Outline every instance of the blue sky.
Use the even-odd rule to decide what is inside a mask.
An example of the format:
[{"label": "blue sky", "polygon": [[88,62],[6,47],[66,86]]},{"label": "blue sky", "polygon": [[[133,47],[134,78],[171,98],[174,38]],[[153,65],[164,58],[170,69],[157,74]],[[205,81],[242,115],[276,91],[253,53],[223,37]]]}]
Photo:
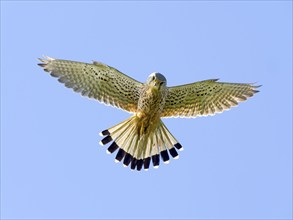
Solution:
[{"label": "blue sky", "polygon": [[[292,1],[212,1],[134,2],[93,2],[61,2],[53,1],[39,2],[1,1],[1,218],[6,219],[208,219],[292,219]],[[105,154],[106,148],[99,146],[99,132],[129,117],[128,113],[100,104],[94,100],[86,99],[66,88],[38,67],[36,58],[42,55],[85,62],[97,60],[112,66],[140,81],[144,82],[151,72],[158,71],[166,76],[169,86],[213,78],[229,82],[256,82],[263,85],[257,95],[233,109],[217,116],[192,119],[165,119],[166,126],[185,148],[178,160],[172,160],[169,165],[162,164],[158,170],[151,169],[147,172],[133,172],[114,162],[114,156]]]}]

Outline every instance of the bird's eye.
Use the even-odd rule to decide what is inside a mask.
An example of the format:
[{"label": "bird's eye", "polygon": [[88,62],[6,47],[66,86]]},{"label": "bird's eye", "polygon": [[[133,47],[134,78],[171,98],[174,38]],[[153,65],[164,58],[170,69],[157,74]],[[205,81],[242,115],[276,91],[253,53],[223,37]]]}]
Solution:
[{"label": "bird's eye", "polygon": [[160,85],[163,85],[164,82],[160,82]]},{"label": "bird's eye", "polygon": [[155,76],[153,76],[152,79],[153,82],[155,80]]}]

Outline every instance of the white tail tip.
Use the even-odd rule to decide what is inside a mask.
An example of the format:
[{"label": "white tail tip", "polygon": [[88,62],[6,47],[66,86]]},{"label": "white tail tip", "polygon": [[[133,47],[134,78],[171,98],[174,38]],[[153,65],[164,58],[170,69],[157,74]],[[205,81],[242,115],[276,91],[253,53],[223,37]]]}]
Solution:
[{"label": "white tail tip", "polygon": [[104,146],[104,145],[101,140],[100,142],[99,140],[99,144],[102,146]]},{"label": "white tail tip", "polygon": [[115,158],[115,163],[119,163],[120,161],[116,159]]},{"label": "white tail tip", "polygon": [[154,166],[155,169],[158,169],[159,167],[159,165]]},{"label": "white tail tip", "polygon": [[179,155],[177,155],[177,156],[172,159],[179,159]]},{"label": "white tail tip", "polygon": [[169,164],[171,162],[168,160],[163,162],[165,163],[163,164]]}]

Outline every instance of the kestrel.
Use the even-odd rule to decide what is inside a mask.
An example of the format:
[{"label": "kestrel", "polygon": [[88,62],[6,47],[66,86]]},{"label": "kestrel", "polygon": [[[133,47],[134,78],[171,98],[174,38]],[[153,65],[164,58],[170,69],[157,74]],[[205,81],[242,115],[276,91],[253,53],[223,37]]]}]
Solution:
[{"label": "kestrel", "polygon": [[257,92],[256,88],[259,87],[252,84],[216,82],[219,79],[213,79],[201,81],[189,84],[171,87],[167,87],[167,80],[163,75],[157,72],[150,74],[145,83],[139,82],[122,73],[116,69],[100,62],[93,61],[93,64],[51,58],[46,56],[45,59],[39,59],[42,63],[39,64],[45,71],[50,72],[52,77],[57,77],[59,82],[64,83],[66,87],[70,88],[84,96],[95,99],[102,103],[120,108],[134,114],[124,121],[99,133],[104,137],[100,142],[101,146],[112,142],[107,149],[107,153],[112,153],[118,150],[115,158],[115,162],[123,162],[124,166],[130,166],[132,170],[137,169],[138,171],[143,168],[148,171],[151,161],[155,169],[159,166],[161,156],[164,163],[169,163],[169,154],[176,160],[179,156],[176,150],[183,150],[182,146],[170,132],[160,118],[171,117],[180,117],[193,118],[201,116],[213,115],[225,111],[252,96]]}]

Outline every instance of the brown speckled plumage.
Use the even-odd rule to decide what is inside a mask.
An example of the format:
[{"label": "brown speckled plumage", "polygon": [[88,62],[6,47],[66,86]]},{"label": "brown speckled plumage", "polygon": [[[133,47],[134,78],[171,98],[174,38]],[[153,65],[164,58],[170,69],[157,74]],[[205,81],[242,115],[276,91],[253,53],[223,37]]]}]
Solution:
[{"label": "brown speckled plumage", "polygon": [[129,166],[133,169],[141,170],[143,166],[146,171],[152,162],[155,168],[159,166],[161,156],[164,163],[169,163],[169,153],[174,159],[178,158],[178,154],[176,150],[183,150],[182,146],[170,132],[161,120],[162,117],[183,117],[194,118],[194,117],[211,115],[222,112],[234,106],[252,96],[257,92],[257,86],[250,84],[217,82],[216,79],[201,81],[190,84],[172,87],[166,87],[167,81],[163,75],[158,73],[152,73],[148,78],[146,83],[141,83],[127,76],[114,68],[99,62],[94,61],[93,64],[56,59],[45,57],[47,59],[39,59],[42,63],[39,64],[45,71],[50,72],[53,77],[57,77],[59,82],[64,83],[66,87],[71,88],[75,91],[80,93],[84,96],[88,96],[108,105],[114,106],[129,112],[134,113],[134,115],[122,122],[100,133],[104,138],[99,142],[103,145],[112,142],[107,149],[108,154],[119,150],[114,160],[118,162],[122,161],[124,166]]},{"label": "brown speckled plumage", "polygon": [[139,92],[143,85],[143,84],[125,75],[114,68],[99,62],[94,61],[93,64],[55,59],[47,57],[49,59],[38,59],[43,62],[41,65],[45,71],[50,72],[53,77],[57,77],[59,82],[64,83],[66,87],[71,88],[75,91],[81,93],[81,95],[93,98],[103,103],[117,107],[130,112],[136,112],[138,100],[140,96]]},{"label": "brown speckled plumage", "polygon": [[252,96],[259,91],[255,90],[260,86],[255,86],[251,84],[235,83],[231,83],[217,82],[217,79],[210,80],[201,81],[190,84],[172,87],[170,86],[163,112],[161,117],[185,117],[192,118],[200,116],[204,116],[213,115],[216,113],[220,113],[231,108],[232,107]]}]

